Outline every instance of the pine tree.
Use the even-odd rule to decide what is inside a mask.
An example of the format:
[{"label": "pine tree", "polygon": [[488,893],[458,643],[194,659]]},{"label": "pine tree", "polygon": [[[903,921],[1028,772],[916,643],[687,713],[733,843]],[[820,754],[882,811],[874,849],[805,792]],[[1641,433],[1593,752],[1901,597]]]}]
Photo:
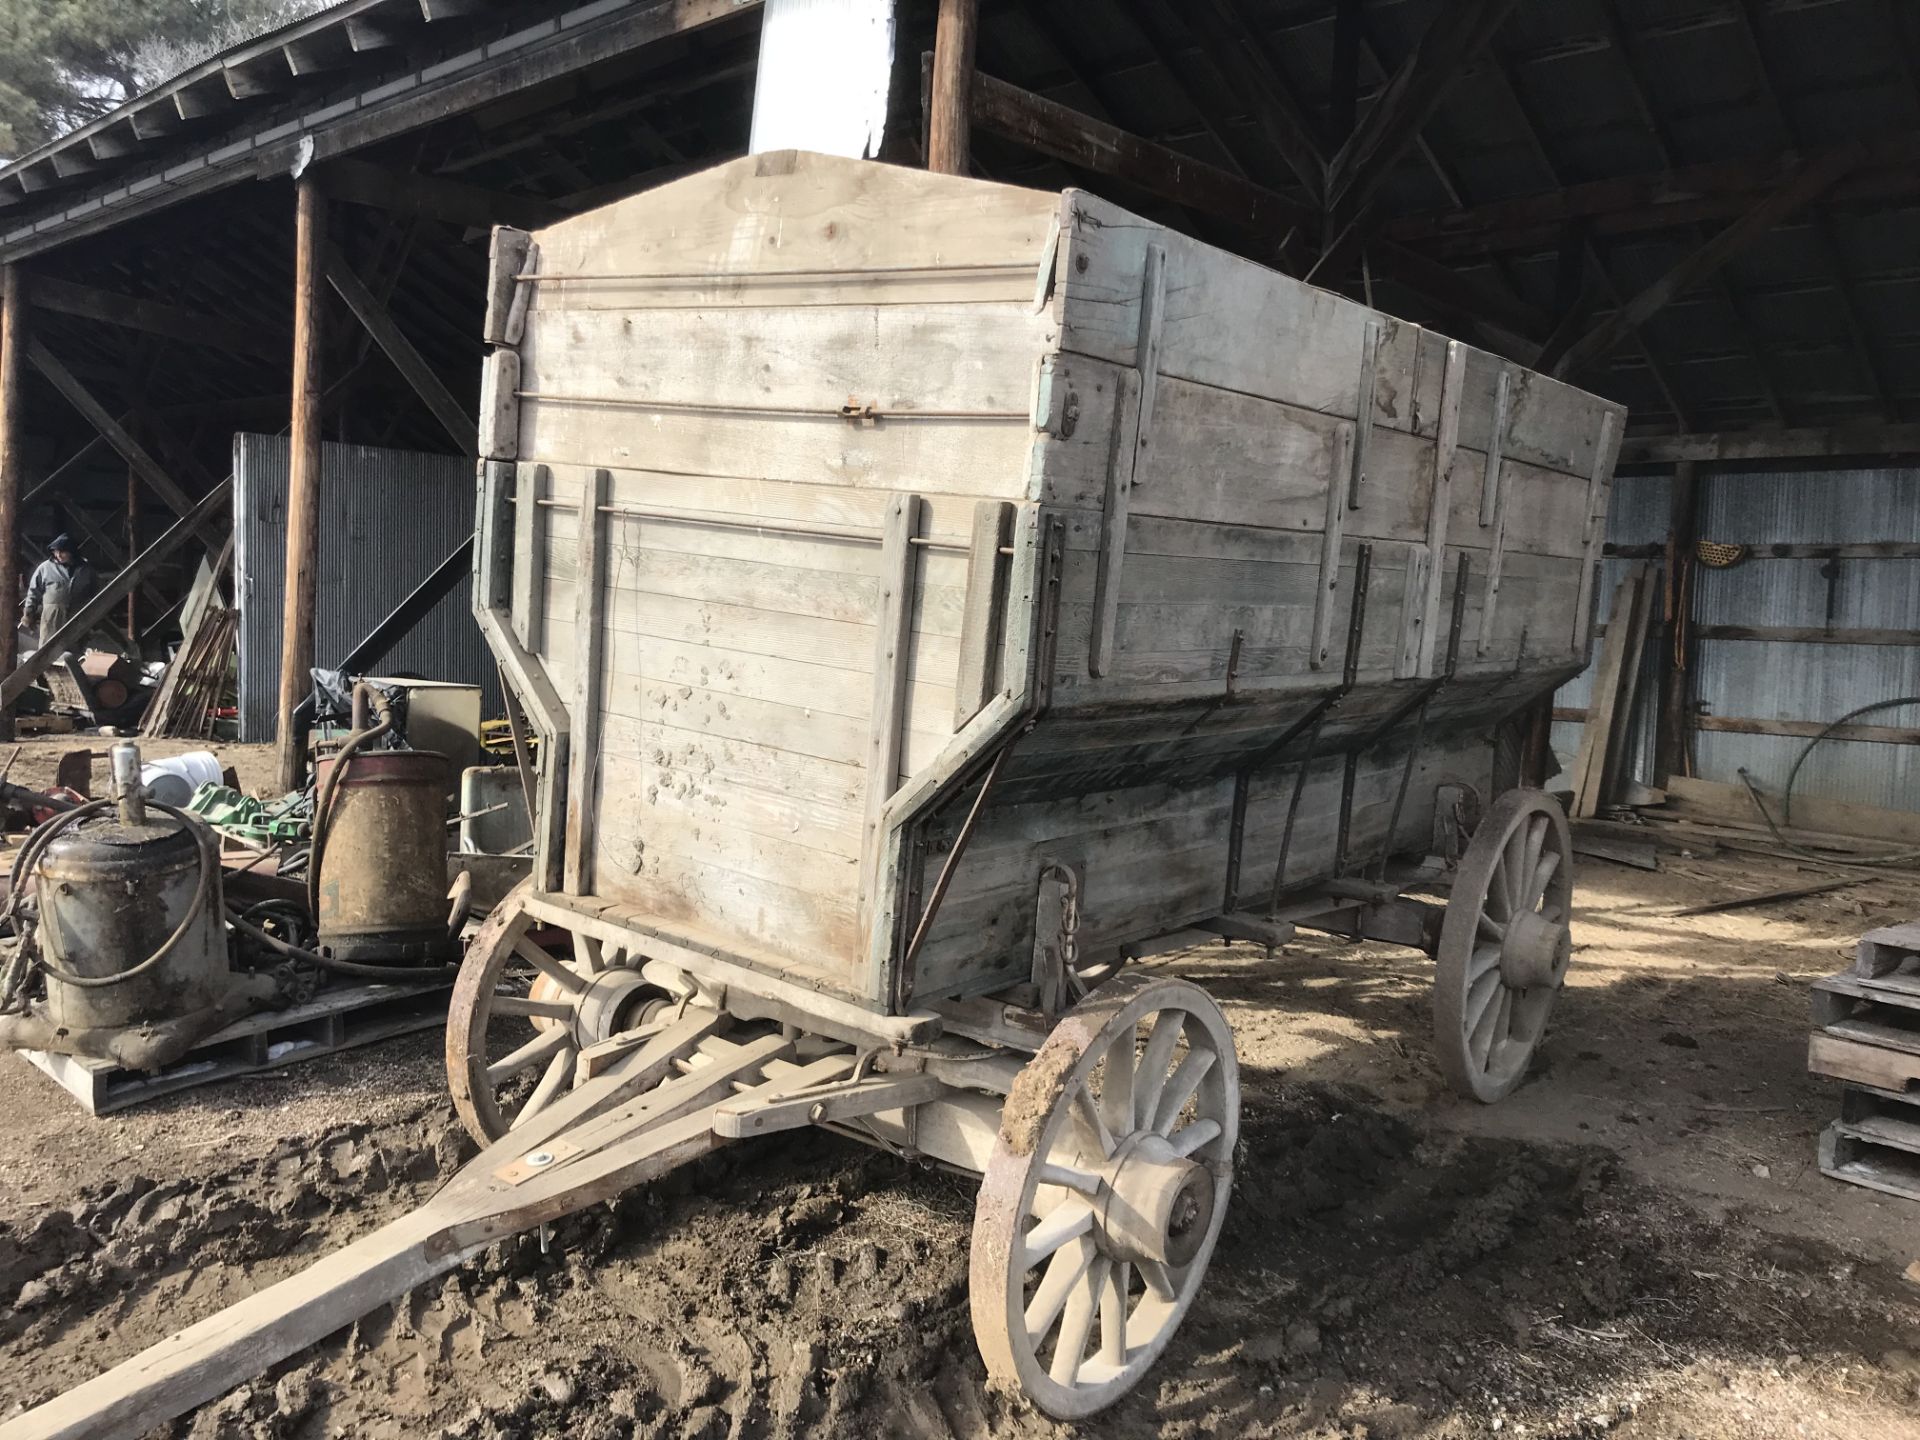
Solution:
[{"label": "pine tree", "polygon": [[213,53],[323,7],[327,0],[0,0],[0,155],[15,157],[94,119]]}]

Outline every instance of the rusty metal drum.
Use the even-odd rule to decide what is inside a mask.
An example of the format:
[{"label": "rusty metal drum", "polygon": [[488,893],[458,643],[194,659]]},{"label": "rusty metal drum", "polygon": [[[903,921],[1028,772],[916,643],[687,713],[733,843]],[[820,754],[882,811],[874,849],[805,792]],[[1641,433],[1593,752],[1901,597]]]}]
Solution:
[{"label": "rusty metal drum", "polygon": [[[446,757],[435,752],[369,750],[352,756],[338,780],[316,844],[318,941],[323,954],[358,963],[416,964],[454,958],[459,948],[448,929],[446,805],[451,775]],[[317,783],[323,794],[338,761],[329,758],[318,765]]]},{"label": "rusty metal drum", "polygon": [[[213,863],[201,894],[205,839],[173,817],[149,810],[141,823],[130,824],[110,811],[72,826],[49,841],[34,873],[41,942],[50,965],[46,1011],[55,1025],[76,1031],[125,1027],[181,1016],[213,1007],[225,998],[229,965],[221,913],[218,865]],[[160,965],[105,987],[86,988],[61,981],[61,972],[92,979],[117,975],[160,949],[185,921],[187,927]]]}]

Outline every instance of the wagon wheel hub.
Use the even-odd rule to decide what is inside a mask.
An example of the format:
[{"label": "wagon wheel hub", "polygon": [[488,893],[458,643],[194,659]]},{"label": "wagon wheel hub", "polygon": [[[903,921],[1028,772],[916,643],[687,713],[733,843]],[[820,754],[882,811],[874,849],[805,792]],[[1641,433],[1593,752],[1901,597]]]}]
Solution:
[{"label": "wagon wheel hub", "polygon": [[1514,916],[1507,924],[1501,943],[1500,968],[1504,984],[1515,991],[1560,985],[1564,978],[1571,953],[1571,930],[1569,925],[1538,912],[1528,911]]},{"label": "wagon wheel hub", "polygon": [[1205,1167],[1176,1153],[1166,1139],[1151,1130],[1143,1131],[1125,1143],[1114,1167],[1097,1223],[1102,1250],[1116,1258],[1137,1263],[1151,1261],[1182,1268],[1194,1260],[1210,1230],[1216,1195],[1215,1178]]},{"label": "wagon wheel hub", "polygon": [[528,991],[529,999],[570,1006],[572,1015],[564,1020],[556,1017],[534,1016],[533,1026],[544,1031],[565,1027],[577,1049],[585,1050],[648,1020],[647,1005],[665,1003],[657,989],[647,984],[638,970],[622,967],[582,976],[585,989],[570,992],[561,982],[543,973],[536,975]]}]

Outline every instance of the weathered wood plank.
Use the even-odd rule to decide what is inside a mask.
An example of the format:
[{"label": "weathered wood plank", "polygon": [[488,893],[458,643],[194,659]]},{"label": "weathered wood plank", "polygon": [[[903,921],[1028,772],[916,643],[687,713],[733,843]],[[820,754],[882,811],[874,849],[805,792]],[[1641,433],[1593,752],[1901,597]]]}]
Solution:
[{"label": "weathered wood plank", "polygon": [[[968,556],[967,580],[954,691],[954,730],[962,728],[986,703],[997,684],[1000,628],[1005,606],[1005,584],[1010,556],[1002,553],[1011,540],[1014,508],[1010,503],[982,501],[975,507],[975,523]],[[926,569],[931,570],[932,555],[927,556]],[[923,572],[922,592],[928,582]]]},{"label": "weathered wood plank", "polygon": [[918,496],[901,494],[887,514],[879,558],[880,594],[874,634],[872,703],[870,711],[865,808],[865,853],[861,869],[860,899],[862,915],[868,914],[877,894],[881,823],[887,801],[896,789],[900,776],[912,632],[915,568],[912,542],[920,516]]}]

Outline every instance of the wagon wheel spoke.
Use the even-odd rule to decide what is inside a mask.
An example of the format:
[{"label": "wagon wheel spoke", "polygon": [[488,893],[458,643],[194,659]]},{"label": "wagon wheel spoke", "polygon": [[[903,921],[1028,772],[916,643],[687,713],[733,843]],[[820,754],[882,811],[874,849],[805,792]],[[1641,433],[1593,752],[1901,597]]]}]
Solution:
[{"label": "wagon wheel spoke", "polygon": [[1212,1050],[1196,1049],[1188,1052],[1167,1082],[1154,1115],[1148,1127],[1163,1136],[1167,1135],[1216,1062],[1217,1056]]},{"label": "wagon wheel spoke", "polygon": [[1061,1319],[1049,1376],[1058,1384],[1071,1385],[1078,1376],[1096,1316],[1099,1299],[1111,1263],[1105,1256],[1096,1256],[1086,1273],[1070,1292]]},{"label": "wagon wheel spoke", "polygon": [[496,1088],[520,1073],[542,1064],[571,1046],[570,1036],[563,1030],[555,1029],[540,1032],[500,1060],[488,1066],[485,1073],[488,1082]]},{"label": "wagon wheel spoke", "polygon": [[521,994],[497,994],[493,1000],[491,1010],[495,1016],[511,1016],[531,1019],[540,1018],[564,1021],[571,1019],[575,1007],[565,1002],[534,999]]},{"label": "wagon wheel spoke", "polygon": [[587,981],[580,974],[553,957],[523,934],[514,944],[514,953],[568,993],[579,994],[587,988]]},{"label": "wagon wheel spoke", "polygon": [[1549,854],[1539,859],[1532,874],[1532,889],[1530,893],[1529,909],[1539,908],[1545,900],[1548,888],[1561,863],[1561,856],[1557,854]]},{"label": "wagon wheel spoke", "polygon": [[572,936],[575,960],[589,976],[608,967],[601,941],[594,937],[575,931]]},{"label": "wagon wheel spoke", "polygon": [[509,1124],[510,1129],[517,1129],[544,1108],[573,1077],[579,1053],[569,1044],[565,1049],[553,1055],[536,1087]]},{"label": "wagon wheel spoke", "polygon": [[1149,1290],[1161,1301],[1172,1301],[1175,1297],[1175,1288],[1169,1269],[1163,1262],[1148,1260],[1140,1263],[1141,1274]]},{"label": "wagon wheel spoke", "polygon": [[1099,1109],[1100,1117],[1111,1133],[1121,1136],[1131,1131],[1135,1105],[1136,1051],[1137,1034],[1135,1028],[1130,1028],[1113,1040],[1108,1050],[1101,1088]]},{"label": "wagon wheel spoke", "polygon": [[1026,1266],[1030,1267],[1046,1259],[1069,1242],[1087,1234],[1093,1227],[1094,1219],[1092,1207],[1083,1201],[1075,1200],[1058,1206],[1030,1230],[1022,1243],[1022,1253]]},{"label": "wagon wheel spoke", "polygon": [[1094,1241],[1084,1234],[1056,1251],[1024,1312],[1024,1323],[1030,1344],[1037,1349],[1051,1331],[1067,1302],[1069,1294],[1087,1272],[1097,1253]]},{"label": "wagon wheel spoke", "polygon": [[1136,1102],[1129,1129],[1148,1127],[1155,1117],[1169,1077],[1168,1069],[1175,1047],[1183,1037],[1185,1018],[1184,1012],[1165,1010],[1157,1017],[1139,1063],[1136,1084]]},{"label": "wagon wheel spoke", "polygon": [[1117,1260],[1109,1269],[1101,1296],[1099,1356],[1103,1364],[1116,1368],[1124,1366],[1127,1352],[1127,1336],[1131,1281],[1131,1263]]}]

